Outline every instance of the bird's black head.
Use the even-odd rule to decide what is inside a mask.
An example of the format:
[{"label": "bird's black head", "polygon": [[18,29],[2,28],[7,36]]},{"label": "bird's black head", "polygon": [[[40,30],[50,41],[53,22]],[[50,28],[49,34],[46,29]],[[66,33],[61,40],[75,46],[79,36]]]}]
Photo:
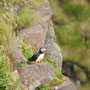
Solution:
[{"label": "bird's black head", "polygon": [[41,47],[39,51],[41,53],[43,53],[47,51],[47,49],[43,47]]}]

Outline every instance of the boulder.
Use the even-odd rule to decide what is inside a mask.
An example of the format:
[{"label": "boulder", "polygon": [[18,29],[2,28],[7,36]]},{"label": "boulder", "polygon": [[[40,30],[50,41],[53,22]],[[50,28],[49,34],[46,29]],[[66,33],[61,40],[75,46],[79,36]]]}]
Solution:
[{"label": "boulder", "polygon": [[62,85],[50,87],[50,90],[76,90],[76,89],[73,85],[69,78],[65,76],[62,78],[64,79],[64,83],[60,84]]},{"label": "boulder", "polygon": [[39,24],[33,26],[32,27],[21,30],[18,32],[18,37],[19,35],[20,39],[24,40],[27,44],[31,44],[34,48],[35,49],[37,50],[44,45],[45,37],[46,39],[46,34],[47,30],[46,30]]},{"label": "boulder", "polygon": [[54,79],[54,71],[52,67],[45,63],[42,63],[41,66],[35,65],[37,64],[30,65],[23,67],[18,68],[17,70],[19,74],[21,83],[25,85],[25,86],[29,88],[29,90],[32,90],[39,86],[39,85],[49,83],[50,80]]},{"label": "boulder", "polygon": [[15,58],[13,62],[13,64],[15,67],[18,63],[23,62],[27,62],[26,58],[22,55],[18,47],[16,40],[13,38],[13,43],[12,47],[14,54],[14,58]]}]

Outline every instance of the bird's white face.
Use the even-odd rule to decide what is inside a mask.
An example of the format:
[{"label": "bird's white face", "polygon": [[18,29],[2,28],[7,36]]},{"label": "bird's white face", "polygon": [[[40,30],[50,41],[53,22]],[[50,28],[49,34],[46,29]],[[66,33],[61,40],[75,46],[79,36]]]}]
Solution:
[{"label": "bird's white face", "polygon": [[41,50],[40,48],[41,52],[46,52],[48,50],[45,48],[41,48]]}]

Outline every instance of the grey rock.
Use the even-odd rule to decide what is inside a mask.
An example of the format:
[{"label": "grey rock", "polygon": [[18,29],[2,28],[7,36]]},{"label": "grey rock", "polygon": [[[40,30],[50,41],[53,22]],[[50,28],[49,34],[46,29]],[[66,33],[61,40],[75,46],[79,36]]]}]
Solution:
[{"label": "grey rock", "polygon": [[52,13],[51,9],[49,5],[49,3],[47,3],[44,7],[36,10],[36,11],[39,15],[40,22],[39,20],[40,24],[41,22],[45,22],[51,19]]},{"label": "grey rock", "polygon": [[44,45],[47,31],[48,31],[48,23],[43,23],[45,24],[40,25],[42,24],[38,24],[26,29],[20,30],[18,33],[18,37],[19,35],[20,39],[24,40],[27,44],[31,44],[35,50],[37,50]]},{"label": "grey rock", "polygon": [[30,65],[23,67],[21,67],[17,69],[19,74],[21,83],[28,87],[29,89],[32,88],[33,89],[39,86],[39,85],[49,83],[49,81],[53,79],[54,77],[54,71],[52,67],[45,63],[42,63],[41,66],[35,65],[37,64]]},{"label": "grey rock", "polygon": [[22,62],[26,62],[27,60],[26,59],[21,53],[19,49],[15,39],[13,37],[13,43],[12,47],[14,54],[14,58],[15,58],[13,62],[13,64],[15,67],[18,63]]},{"label": "grey rock", "polygon": [[45,45],[47,48],[49,52],[48,51],[47,56],[48,56],[52,58],[53,58],[53,61],[54,59],[56,63],[60,71],[61,71],[62,65],[62,56],[61,51],[59,47],[56,43],[56,39],[54,30],[52,24],[49,26],[49,30],[46,37]]}]

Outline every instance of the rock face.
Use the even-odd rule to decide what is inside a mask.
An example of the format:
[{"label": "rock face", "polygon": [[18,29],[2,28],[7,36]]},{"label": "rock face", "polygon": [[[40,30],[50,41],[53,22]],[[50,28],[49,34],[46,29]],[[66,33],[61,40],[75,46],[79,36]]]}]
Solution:
[{"label": "rock face", "polygon": [[40,16],[39,14],[40,21],[35,25],[29,28],[21,30],[18,32],[19,37],[25,41],[26,43],[31,44],[32,44],[32,46],[36,49],[34,50],[38,51],[40,47],[44,46],[47,47],[47,48],[49,52],[47,55],[49,57],[53,58],[55,61],[60,71],[61,71],[62,63],[62,57],[61,52],[59,47],[56,43],[56,39],[55,34],[52,23],[50,21],[52,13],[50,8],[48,3],[47,5],[46,3],[45,7],[44,7],[40,9],[36,10],[36,12],[39,12]]},{"label": "rock face", "polygon": [[63,82],[60,86],[54,86],[49,89],[52,90],[77,90],[75,88],[68,77],[63,77],[65,81],[64,80],[64,84]]},{"label": "rock face", "polygon": [[[19,35],[20,39],[22,39],[27,43],[32,45],[36,51],[41,47],[43,46],[47,47],[48,51],[47,56],[53,58],[54,61],[55,59],[56,64],[60,71],[61,71],[62,67],[62,57],[60,49],[56,42],[55,32],[54,31],[52,23],[50,21],[52,13],[48,3],[44,7],[37,10],[36,11],[39,15],[40,20],[33,26],[19,31],[18,33],[18,37]],[[40,67],[34,64],[33,65],[29,65],[24,67],[21,67],[17,69],[19,74],[21,83],[25,85],[27,88],[28,86],[28,90],[32,90],[39,86],[39,85],[49,83],[50,80],[54,79],[54,71],[52,67],[45,63],[42,63]],[[75,90],[72,84],[69,79],[65,78],[65,82],[61,85],[57,87],[59,88],[56,90]],[[19,55],[19,51],[17,45],[14,44],[14,48],[16,48],[16,50],[14,51],[16,59],[15,58],[15,63],[21,62],[25,62],[26,60],[20,53]],[[51,89],[49,90],[55,90],[56,87],[51,87]],[[18,54],[17,52],[18,50]]]},{"label": "rock face", "polygon": [[47,56],[52,57],[55,61],[60,71],[61,71],[62,65],[62,55],[59,47],[56,43],[56,39],[54,30],[52,24],[50,22],[49,30],[47,34],[46,41],[45,40],[45,45],[49,51],[47,54]]},{"label": "rock face", "polygon": [[37,10],[36,11],[38,14],[39,12],[40,24],[42,22],[46,22],[51,19],[52,12],[50,7],[48,2],[44,7]]},{"label": "rock face", "polygon": [[54,79],[54,72],[53,68],[48,65],[49,64],[43,63],[42,62],[41,66],[35,65],[37,64],[32,65],[24,66],[26,67],[21,67],[17,69],[20,76],[20,80],[23,84],[29,88],[29,90],[31,90],[39,86],[39,85],[49,83],[50,80]]},{"label": "rock face", "polygon": [[15,59],[14,59],[13,64],[15,67],[18,63],[22,62],[26,62],[27,60],[26,59],[21,53],[19,49],[15,39],[13,37],[13,44],[12,49],[13,47],[14,55]]},{"label": "rock face", "polygon": [[18,34],[21,39],[23,39],[26,43],[31,44],[32,44],[33,47],[37,50],[44,45],[45,37],[46,37],[46,33],[42,26],[39,24],[36,25],[26,29],[20,30]]}]

